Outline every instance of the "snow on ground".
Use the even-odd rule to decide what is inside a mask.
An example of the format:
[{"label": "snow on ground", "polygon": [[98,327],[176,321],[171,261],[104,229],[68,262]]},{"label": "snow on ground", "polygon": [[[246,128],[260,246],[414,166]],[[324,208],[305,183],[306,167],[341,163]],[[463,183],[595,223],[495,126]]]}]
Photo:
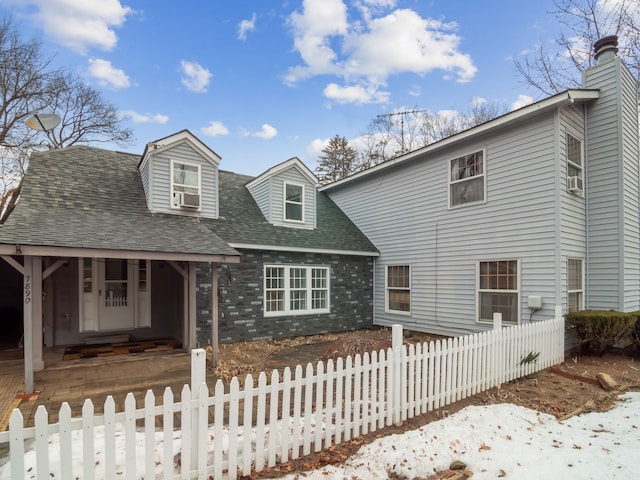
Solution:
[{"label": "snow on ground", "polygon": [[[604,413],[591,413],[573,417],[565,422],[558,422],[555,417],[511,404],[468,407],[451,416],[400,435],[389,435],[363,447],[344,464],[304,473],[289,475],[286,479],[358,480],[388,479],[390,474],[395,474],[394,478],[424,478],[437,471],[446,470],[454,459],[462,461],[473,474],[473,479],[515,478],[519,480],[547,478],[608,479],[635,479],[640,461],[640,392],[625,394],[614,408]],[[56,434],[50,437],[51,478],[60,478],[59,449]],[[124,434],[118,430],[116,443],[118,468],[121,473],[124,469]],[[161,460],[162,435],[156,434],[156,475],[162,479],[163,467]],[[25,467],[30,476],[36,472],[35,453],[31,450],[25,453]],[[5,464],[0,467],[0,480],[11,479],[10,463],[5,460]],[[97,458],[96,479],[104,479],[104,473],[100,467],[102,458]],[[74,461],[74,475],[80,475],[83,470],[80,458]],[[180,432],[175,432],[174,453],[180,450]],[[143,433],[137,439],[137,448],[143,451]],[[143,471],[144,459],[139,457],[137,471]],[[103,442],[103,438],[96,438],[96,446]]]},{"label": "snow on ground", "polygon": [[[343,464],[305,473],[304,480],[388,479],[390,473],[397,474],[393,478],[423,478],[448,468],[453,460],[461,460],[473,474],[473,480],[505,478],[538,480],[542,478],[609,479],[637,479],[640,462],[640,393],[629,393],[620,398],[626,399],[609,411],[575,416],[563,422],[556,421],[555,417],[511,404],[468,407],[449,417],[403,434],[387,436],[361,448],[356,455]],[[297,479],[299,475],[293,474],[284,478]]]}]

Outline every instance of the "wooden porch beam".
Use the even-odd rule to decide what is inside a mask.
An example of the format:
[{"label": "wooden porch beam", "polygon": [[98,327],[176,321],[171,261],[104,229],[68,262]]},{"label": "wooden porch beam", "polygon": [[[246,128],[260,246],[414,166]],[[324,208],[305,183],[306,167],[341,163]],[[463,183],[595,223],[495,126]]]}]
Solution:
[{"label": "wooden porch beam", "polygon": [[68,263],[68,260],[65,260],[59,259],[50,266],[43,272],[42,277],[43,280],[47,279],[49,276],[62,266],[67,263]]},{"label": "wooden porch beam", "polygon": [[3,255],[0,257],[4,260],[21,274],[24,275],[24,267],[12,257]]},{"label": "wooden porch beam", "polygon": [[187,269],[184,268],[177,263],[177,262],[170,260],[166,262],[170,265],[185,279],[187,278]]}]

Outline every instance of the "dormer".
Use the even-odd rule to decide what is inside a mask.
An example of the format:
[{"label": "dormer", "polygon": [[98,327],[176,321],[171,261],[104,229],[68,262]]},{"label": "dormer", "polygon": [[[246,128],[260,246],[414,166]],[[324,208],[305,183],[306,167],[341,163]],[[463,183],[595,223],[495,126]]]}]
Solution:
[{"label": "dormer", "polygon": [[212,218],[217,218],[219,213],[218,188],[218,168],[221,158],[212,150],[186,129],[177,133],[150,143],[146,147],[139,167],[149,210],[153,212]]},{"label": "dormer", "polygon": [[246,186],[258,205],[268,222],[274,225],[295,228],[312,229],[316,228],[316,189],[318,181],[314,174],[299,159],[294,157],[272,168],[249,182]]}]

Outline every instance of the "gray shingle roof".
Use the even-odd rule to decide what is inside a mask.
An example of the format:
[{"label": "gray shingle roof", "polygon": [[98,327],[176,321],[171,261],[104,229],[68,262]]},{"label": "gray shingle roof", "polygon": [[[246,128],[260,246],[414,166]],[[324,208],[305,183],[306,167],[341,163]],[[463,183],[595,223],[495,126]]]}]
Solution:
[{"label": "gray shingle roof", "polygon": [[75,146],[64,149],[33,153],[23,186],[20,201],[6,223],[0,227],[0,243],[43,246],[214,255],[238,255],[227,243],[262,245],[284,248],[349,251],[376,254],[376,248],[325,194],[317,193],[317,229],[309,230],[274,226],[267,222],[245,185],[252,177],[221,171],[219,179],[220,218],[214,220],[166,214],[153,214],[148,211],[138,167],[140,156],[84,146]]},{"label": "gray shingle roof", "polygon": [[351,251],[365,252],[375,254],[377,249],[334,203],[326,194],[317,193],[317,224],[314,230],[278,226],[268,223],[245,185],[255,177],[226,172],[221,170],[219,180],[220,219],[214,220],[203,220],[214,232],[229,243],[234,243],[305,249]]},{"label": "gray shingle roof", "polygon": [[137,167],[139,156],[83,146],[74,146],[68,148],[35,153],[31,156],[20,199],[13,213],[0,229],[0,243],[44,246],[215,255],[238,255],[235,250],[195,219],[176,215],[151,214],[148,210],[141,180]]}]

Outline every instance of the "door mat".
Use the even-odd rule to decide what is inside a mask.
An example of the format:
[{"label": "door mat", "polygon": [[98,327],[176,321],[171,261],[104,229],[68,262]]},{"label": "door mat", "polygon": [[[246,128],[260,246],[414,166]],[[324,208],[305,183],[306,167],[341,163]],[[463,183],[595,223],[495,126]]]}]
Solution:
[{"label": "door mat", "polygon": [[174,339],[162,339],[158,340],[149,340],[134,342],[87,345],[67,346],[63,355],[63,360],[70,360],[88,358],[104,357],[108,356],[133,354],[145,352],[169,350],[181,348],[181,342]]}]

